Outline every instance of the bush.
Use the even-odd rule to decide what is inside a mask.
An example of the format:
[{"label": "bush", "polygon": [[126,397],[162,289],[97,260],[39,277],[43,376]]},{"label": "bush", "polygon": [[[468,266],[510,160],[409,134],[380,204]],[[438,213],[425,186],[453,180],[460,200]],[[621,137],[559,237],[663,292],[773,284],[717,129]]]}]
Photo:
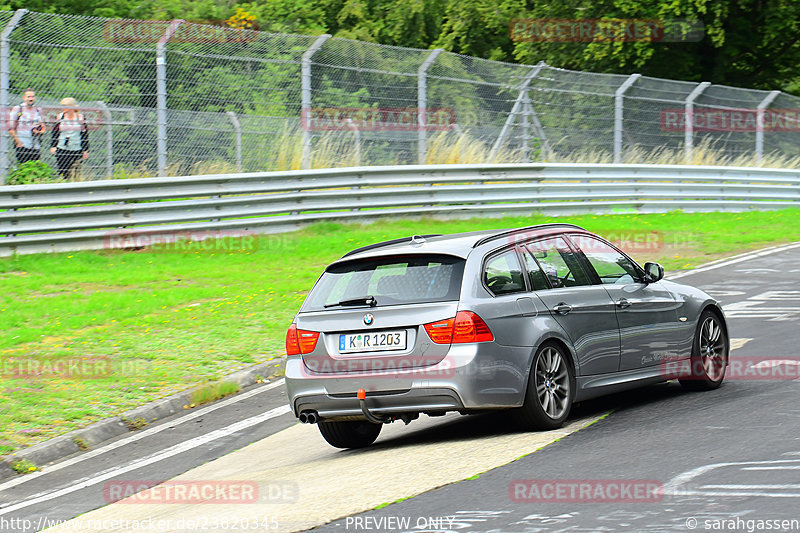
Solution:
[{"label": "bush", "polygon": [[30,161],[19,165],[10,173],[6,182],[7,185],[22,185],[40,183],[51,183],[56,181],[54,168],[42,161]]}]

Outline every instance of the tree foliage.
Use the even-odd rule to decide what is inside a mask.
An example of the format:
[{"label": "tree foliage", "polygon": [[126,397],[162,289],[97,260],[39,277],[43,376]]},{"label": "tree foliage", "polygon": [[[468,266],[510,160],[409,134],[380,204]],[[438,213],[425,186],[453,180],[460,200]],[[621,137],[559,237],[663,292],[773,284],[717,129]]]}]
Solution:
[{"label": "tree foliage", "polygon": [[[330,33],[334,36],[392,45],[421,48],[440,47],[450,51],[489,59],[530,64],[543,60],[552,66],[598,72],[639,73],[652,76],[766,89],[781,89],[800,94],[800,78],[795,71],[800,59],[800,2],[789,0],[499,0],[492,2],[481,0],[252,0],[244,3],[233,0],[154,0],[150,3],[127,0],[12,0],[5,5],[12,9],[24,7],[33,11],[63,13],[120,18],[168,19],[181,18],[190,21],[259,29],[263,31],[308,34]],[[626,42],[611,39],[592,42],[526,42],[513,40],[508,25],[515,19],[617,19],[688,20],[702,23],[705,35],[697,42]]]}]

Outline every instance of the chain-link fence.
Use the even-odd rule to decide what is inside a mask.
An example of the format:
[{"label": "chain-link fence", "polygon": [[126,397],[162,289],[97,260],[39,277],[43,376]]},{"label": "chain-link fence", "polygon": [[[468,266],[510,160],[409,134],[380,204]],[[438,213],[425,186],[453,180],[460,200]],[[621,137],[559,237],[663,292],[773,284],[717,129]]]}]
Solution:
[{"label": "chain-link fence", "polygon": [[[136,21],[17,11],[0,11],[0,101],[4,117],[0,147],[0,178],[4,179],[17,162],[8,127],[12,107],[20,103],[26,88],[32,88],[50,126],[56,119],[62,97],[76,97],[89,127],[90,155],[81,167],[81,179],[122,178],[385,164],[586,159],[588,153],[623,163],[633,151],[653,153],[670,149],[690,163],[697,146],[707,146],[732,160],[750,157],[756,165],[766,153],[792,157],[800,155],[799,99],[788,94],[643,77],[568,71],[544,65],[507,64],[442,51],[399,48],[336,38],[267,33],[199,25],[181,21]],[[44,137],[42,159],[53,165],[50,133]]]}]

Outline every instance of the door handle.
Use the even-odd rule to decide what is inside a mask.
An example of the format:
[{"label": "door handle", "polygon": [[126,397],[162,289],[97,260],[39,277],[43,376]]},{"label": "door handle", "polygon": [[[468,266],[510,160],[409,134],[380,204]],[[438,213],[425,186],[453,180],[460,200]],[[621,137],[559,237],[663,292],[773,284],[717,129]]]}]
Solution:
[{"label": "door handle", "polygon": [[571,306],[563,302],[562,302],[558,304],[552,309],[557,313],[563,315],[567,314],[572,310]]},{"label": "door handle", "polygon": [[623,309],[629,307],[630,307],[631,303],[625,298],[622,298],[616,302],[616,306],[619,308]]}]

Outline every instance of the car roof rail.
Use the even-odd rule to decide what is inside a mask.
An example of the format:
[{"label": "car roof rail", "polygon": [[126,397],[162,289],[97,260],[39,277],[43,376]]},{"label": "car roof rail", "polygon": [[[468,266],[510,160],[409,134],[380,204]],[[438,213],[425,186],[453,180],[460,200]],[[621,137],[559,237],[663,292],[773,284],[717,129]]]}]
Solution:
[{"label": "car roof rail", "polygon": [[477,241],[473,244],[473,248],[500,238],[511,236],[518,233],[537,229],[554,228],[561,227],[577,229],[584,231],[587,231],[583,228],[574,224],[564,223],[544,223],[546,224],[541,224],[505,231],[482,238]]},{"label": "car roof rail", "polygon": [[343,255],[342,258],[347,257],[362,252],[386,246],[408,242],[420,242],[418,238],[426,239],[428,238],[441,236],[443,234],[427,234],[425,235],[415,235],[386,241],[369,245],[352,250]]}]

